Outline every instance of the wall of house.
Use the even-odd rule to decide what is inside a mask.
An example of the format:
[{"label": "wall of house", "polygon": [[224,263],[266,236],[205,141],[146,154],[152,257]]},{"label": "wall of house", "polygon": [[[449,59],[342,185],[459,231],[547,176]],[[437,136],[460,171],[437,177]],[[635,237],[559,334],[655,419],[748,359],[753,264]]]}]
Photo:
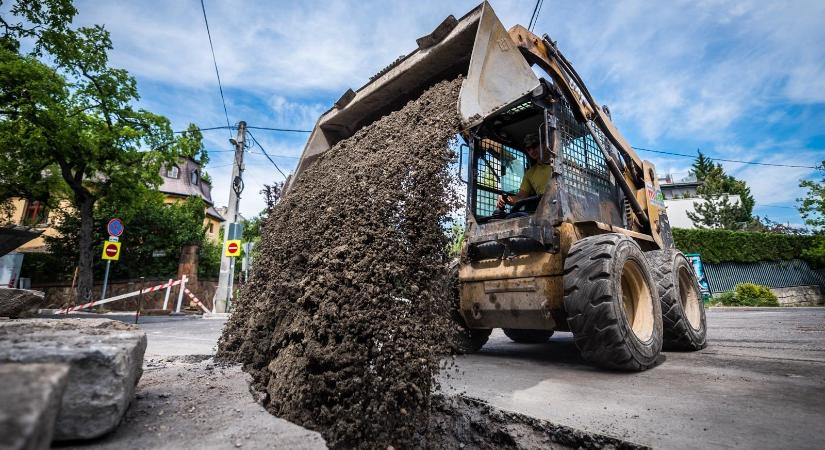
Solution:
[{"label": "wall of house", "polygon": [[[682,228],[691,229],[696,228],[693,224],[692,220],[687,216],[688,212],[695,212],[694,203],[703,204],[705,200],[698,198],[689,198],[687,199],[666,199],[665,204],[670,225],[674,228]],[[738,195],[733,195],[725,194],[731,204],[737,204],[741,201]]]},{"label": "wall of house", "polygon": [[[58,232],[54,229],[57,219],[57,213],[53,210],[49,210],[46,222],[33,228],[45,228],[45,232],[37,238],[17,248],[16,251],[23,252],[46,252],[45,242],[43,236],[57,236]],[[12,200],[12,207],[13,211],[10,220],[16,224],[22,224],[23,216],[27,203],[25,199],[16,198]],[[70,201],[62,201],[59,208],[66,208],[71,207]]]}]

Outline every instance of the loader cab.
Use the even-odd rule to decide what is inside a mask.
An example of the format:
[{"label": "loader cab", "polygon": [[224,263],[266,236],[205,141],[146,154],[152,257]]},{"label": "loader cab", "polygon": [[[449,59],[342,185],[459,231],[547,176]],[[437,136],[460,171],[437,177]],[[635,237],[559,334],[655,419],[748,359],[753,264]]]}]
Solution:
[{"label": "loader cab", "polygon": [[[551,149],[546,142],[546,132],[543,128],[545,109],[526,98],[504,112],[486,121],[476,130],[471,146],[473,150],[469,168],[470,178],[468,195],[470,211],[477,223],[485,223],[512,218],[516,212],[521,216],[534,214],[540,199],[539,194],[516,205],[506,205],[504,209],[497,209],[496,202],[500,195],[518,193],[527,172],[534,165],[549,162]],[[531,158],[523,146],[524,138],[530,134],[538,136],[542,142],[539,146],[543,161]]]}]

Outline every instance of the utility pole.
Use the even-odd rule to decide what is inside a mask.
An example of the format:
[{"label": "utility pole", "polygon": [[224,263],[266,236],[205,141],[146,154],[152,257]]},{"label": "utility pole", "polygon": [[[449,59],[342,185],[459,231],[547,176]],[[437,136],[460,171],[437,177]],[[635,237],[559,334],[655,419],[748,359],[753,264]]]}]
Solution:
[{"label": "utility pole", "polygon": [[234,237],[230,235],[231,224],[236,224],[238,217],[240,195],[243,189],[242,173],[244,169],[243,160],[245,145],[246,122],[240,121],[238,125],[237,137],[229,140],[235,147],[234,160],[227,213],[225,218],[224,239],[221,254],[221,262],[218,287],[213,300],[214,309],[216,313],[225,313],[232,297],[233,271],[234,266],[232,257],[226,256],[224,249],[226,248],[226,241]]}]

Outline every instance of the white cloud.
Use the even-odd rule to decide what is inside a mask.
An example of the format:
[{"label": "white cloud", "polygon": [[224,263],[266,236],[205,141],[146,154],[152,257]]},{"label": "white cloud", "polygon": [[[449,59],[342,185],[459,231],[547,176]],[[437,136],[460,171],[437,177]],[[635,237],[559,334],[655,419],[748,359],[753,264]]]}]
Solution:
[{"label": "white cloud", "polygon": [[[775,105],[825,103],[825,27],[821,26],[825,3],[818,0],[783,2],[716,0],[660,2],[637,0],[602,2],[554,2],[545,4],[535,31],[549,34],[571,60],[597,98],[610,105],[618,126],[650,144],[699,138],[714,145],[713,154],[747,159],[810,162],[823,159],[822,151],[807,149],[800,143],[770,143],[757,151],[724,144],[741,140],[734,126],[756,117],[778,126],[797,119],[771,107]],[[476,5],[478,0],[443,2],[435,0],[391,1],[218,2],[206,1],[217,60],[221,71],[231,121],[246,119],[250,124],[310,129],[317,118],[347,88],[361,86],[372,74],[415,47],[414,39],[430,32],[448,13],[459,17]],[[150,1],[132,2],[79,0],[79,24],[104,23],[113,35],[112,63],[138,76],[145,107],[169,116],[179,129],[191,121],[207,127],[225,123],[199,2],[194,0],[179,2]],[[793,189],[800,172],[729,168],[751,183],[760,204],[799,196]],[[249,160],[263,163],[249,168],[242,212],[251,216],[264,206],[249,193],[276,178],[274,168],[259,155],[249,155]],[[271,153],[298,156],[302,150],[304,136],[270,135],[259,131],[255,135]],[[497,13],[506,26],[528,23],[533,2],[493,1]],[[215,181],[214,196],[218,204],[224,204],[230,175],[224,167],[210,171]],[[689,160],[653,158],[661,172],[685,172]],[[205,134],[210,149],[229,150],[226,132]],[[213,153],[213,167],[231,162],[231,153]]]}]

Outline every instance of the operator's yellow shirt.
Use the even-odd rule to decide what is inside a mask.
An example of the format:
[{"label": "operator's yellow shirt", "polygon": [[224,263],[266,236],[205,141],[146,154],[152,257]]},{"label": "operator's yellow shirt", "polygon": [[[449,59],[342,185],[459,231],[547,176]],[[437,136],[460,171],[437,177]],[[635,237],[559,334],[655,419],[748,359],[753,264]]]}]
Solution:
[{"label": "operator's yellow shirt", "polygon": [[547,182],[552,172],[552,166],[548,164],[533,164],[525,173],[520,186],[520,192],[525,193],[529,196],[544,194]]}]

